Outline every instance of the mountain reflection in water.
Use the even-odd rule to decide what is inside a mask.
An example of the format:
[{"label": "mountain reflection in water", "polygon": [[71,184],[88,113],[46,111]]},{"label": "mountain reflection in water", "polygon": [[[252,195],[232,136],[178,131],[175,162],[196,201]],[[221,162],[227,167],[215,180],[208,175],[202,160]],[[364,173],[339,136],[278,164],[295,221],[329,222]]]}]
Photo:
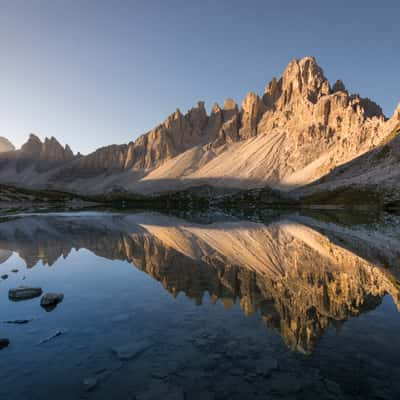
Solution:
[{"label": "mountain reflection in water", "polygon": [[400,254],[400,237],[395,229],[377,230],[365,228],[354,229],[298,216],[289,217],[267,224],[244,221],[222,221],[206,224],[192,223],[178,218],[152,213],[135,214],[27,216],[0,223],[0,262],[5,262],[14,251],[25,261],[28,268],[34,267],[38,262],[51,266],[61,257],[67,258],[73,249],[86,249],[106,259],[127,261],[160,282],[175,297],[181,292],[201,305],[204,294],[208,292],[212,302],[221,301],[227,309],[237,301],[246,315],[259,312],[267,326],[278,331],[288,348],[306,354],[311,353],[329,326],[340,327],[348,318],[357,316],[378,306],[386,294],[390,295],[398,308],[400,304],[399,264]]}]

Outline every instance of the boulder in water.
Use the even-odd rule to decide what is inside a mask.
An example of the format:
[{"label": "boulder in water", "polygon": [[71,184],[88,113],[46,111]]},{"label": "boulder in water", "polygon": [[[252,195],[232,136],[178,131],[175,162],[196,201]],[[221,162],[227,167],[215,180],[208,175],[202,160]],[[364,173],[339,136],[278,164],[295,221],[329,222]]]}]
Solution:
[{"label": "boulder in water", "polygon": [[8,296],[11,301],[18,301],[32,299],[37,297],[41,295],[42,293],[42,289],[37,287],[28,287],[22,286],[13,289],[9,289]]}]

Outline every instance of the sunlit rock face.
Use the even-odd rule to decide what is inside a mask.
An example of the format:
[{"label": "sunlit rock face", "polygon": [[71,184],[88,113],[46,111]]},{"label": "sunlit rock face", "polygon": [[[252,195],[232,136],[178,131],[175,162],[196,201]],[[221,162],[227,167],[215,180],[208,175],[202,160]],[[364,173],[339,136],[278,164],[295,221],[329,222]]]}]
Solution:
[{"label": "sunlit rock face", "polygon": [[[216,186],[242,188],[261,187],[268,185],[285,190],[303,186],[324,176],[332,170],[369,151],[378,148],[390,135],[398,121],[398,109],[390,120],[386,120],[380,107],[371,100],[348,92],[343,82],[338,79],[332,86],[326,78],[322,69],[313,56],[291,61],[279,79],[273,78],[267,86],[263,94],[248,93],[239,106],[234,100],[227,98],[222,106],[214,104],[208,114],[202,101],[185,113],[178,109],[157,126],[129,143],[120,145],[114,144],[98,149],[91,154],[74,156],[68,146],[64,148],[53,137],[42,142],[33,134],[26,144],[12,156],[8,152],[0,158],[0,182],[19,184],[25,186],[55,188],[83,193],[106,193],[117,186],[131,192],[150,193],[207,183]],[[377,174],[372,181],[379,184],[385,174]]]},{"label": "sunlit rock face", "polygon": [[51,266],[61,257],[68,257],[71,250],[85,248],[102,257],[129,262],[162,283],[163,287],[176,297],[181,291],[199,305],[207,291],[212,302],[220,301],[227,308],[238,302],[247,316],[259,312],[268,326],[277,330],[289,348],[305,353],[310,353],[328,326],[338,327],[349,318],[376,307],[388,293],[398,306],[400,299],[397,262],[400,255],[398,235],[358,231],[308,219],[300,223],[290,218],[267,225],[245,221],[239,222],[221,222],[203,225],[154,214],[136,214],[138,215],[69,218],[55,217],[25,217],[0,224],[0,251],[8,256],[11,250],[17,252],[25,261],[28,267],[33,267],[39,262]]},{"label": "sunlit rock face", "polygon": [[298,190],[298,195],[308,195],[320,191],[325,191],[340,190],[344,188],[375,188],[375,192],[380,194],[389,203],[392,201],[400,201],[400,192],[398,189],[398,184],[400,177],[400,169],[398,168],[400,159],[400,120],[399,107],[391,119],[386,122],[389,134],[381,141],[380,145],[365,153],[345,164],[334,169],[329,173],[309,186]]},{"label": "sunlit rock face", "polygon": [[15,150],[15,148],[14,146],[7,138],[3,137],[0,136],[0,153],[2,153],[11,151]]}]

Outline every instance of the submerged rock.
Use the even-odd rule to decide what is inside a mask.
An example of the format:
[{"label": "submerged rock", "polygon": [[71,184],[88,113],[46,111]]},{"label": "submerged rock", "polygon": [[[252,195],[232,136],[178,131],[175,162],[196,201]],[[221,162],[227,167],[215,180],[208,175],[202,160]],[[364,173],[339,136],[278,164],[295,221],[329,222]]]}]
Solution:
[{"label": "submerged rock", "polygon": [[6,274],[5,274],[1,276],[1,279],[5,280],[8,279],[8,275]]},{"label": "submerged rock", "polygon": [[44,339],[38,343],[40,345],[48,342],[59,336],[60,336],[65,332],[60,331],[56,331],[55,333]]},{"label": "submerged rock", "polygon": [[269,375],[273,370],[277,369],[278,365],[277,361],[275,359],[271,358],[267,358],[267,359],[260,360],[260,361],[256,363],[255,368],[256,373],[262,375]]},{"label": "submerged rock", "polygon": [[269,387],[272,391],[282,395],[294,394],[298,392],[305,386],[307,382],[303,379],[289,373],[283,372],[284,373],[277,374],[270,379],[269,383]]},{"label": "submerged rock", "polygon": [[157,400],[161,399],[172,400],[183,400],[185,397],[182,388],[169,384],[163,382],[155,381],[151,381],[147,390],[135,396],[137,400]]},{"label": "submerged rock", "polygon": [[96,371],[91,375],[87,377],[83,380],[83,386],[84,390],[88,392],[93,390],[97,388],[96,387],[107,379],[112,375],[113,371],[105,368]]},{"label": "submerged rock", "polygon": [[97,386],[98,382],[96,377],[88,377],[83,380],[83,386],[85,391],[90,391],[94,389]]},{"label": "submerged rock", "polygon": [[20,272],[19,271],[18,269],[12,269],[11,272],[16,273]]},{"label": "submerged rock", "polygon": [[46,311],[52,311],[59,303],[63,301],[64,295],[60,293],[46,293],[46,294],[42,296],[40,304]]},{"label": "submerged rock", "polygon": [[9,324],[26,324],[32,321],[32,319],[18,319],[14,320],[10,320],[4,321],[4,323]]},{"label": "submerged rock", "polygon": [[130,360],[137,357],[151,346],[151,342],[147,340],[143,339],[135,342],[119,346],[116,346],[111,349],[113,353],[115,353],[120,360]]},{"label": "submerged rock", "polygon": [[6,347],[8,347],[10,342],[9,339],[5,338],[0,338],[0,350]]},{"label": "submerged rock", "polygon": [[9,299],[13,301],[27,300],[30,299],[35,298],[41,295],[42,294],[42,290],[41,288],[20,286],[20,287],[12,289],[9,290],[8,295]]}]

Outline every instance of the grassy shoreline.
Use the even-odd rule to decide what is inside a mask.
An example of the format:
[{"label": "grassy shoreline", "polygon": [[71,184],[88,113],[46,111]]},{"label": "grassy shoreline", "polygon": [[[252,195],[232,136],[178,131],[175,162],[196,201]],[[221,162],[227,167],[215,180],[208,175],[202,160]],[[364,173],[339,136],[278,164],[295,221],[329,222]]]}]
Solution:
[{"label": "grassy shoreline", "polygon": [[148,209],[161,210],[165,209],[200,210],[217,209],[228,211],[259,209],[290,209],[331,210],[350,209],[395,211],[400,210],[400,201],[395,199],[390,193],[379,193],[375,190],[368,188],[343,188],[330,191],[318,192],[298,198],[269,188],[255,189],[225,194],[218,193],[211,187],[194,188],[180,191],[166,192],[147,196],[124,192],[88,196],[66,192],[51,190],[36,190],[4,185],[0,185],[0,210],[17,210],[25,208],[40,209],[82,209],[104,207],[119,209]]}]

